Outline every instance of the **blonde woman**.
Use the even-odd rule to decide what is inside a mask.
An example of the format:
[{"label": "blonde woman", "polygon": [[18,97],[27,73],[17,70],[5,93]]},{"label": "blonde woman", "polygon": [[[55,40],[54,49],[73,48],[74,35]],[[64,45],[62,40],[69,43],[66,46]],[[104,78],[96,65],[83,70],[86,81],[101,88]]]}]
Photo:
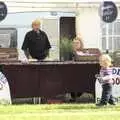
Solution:
[{"label": "blonde woman", "polygon": [[80,61],[79,60],[80,55],[82,55],[85,53],[83,51],[84,45],[82,40],[81,37],[75,37],[73,40],[72,47],[73,51],[72,54],[72,58],[71,59],[76,61]]},{"label": "blonde woman", "polygon": [[84,47],[82,39],[79,37],[77,37],[73,39],[73,51],[79,52],[83,52],[82,51]]},{"label": "blonde woman", "polygon": [[98,106],[103,106],[108,104],[106,103],[112,104],[110,105],[115,105],[115,103],[112,93],[112,86],[113,82],[112,77],[112,70],[111,65],[112,67],[112,61],[111,57],[107,54],[102,54],[104,55],[101,55],[99,59],[99,63],[101,67],[100,72],[100,76],[102,80],[102,84],[101,82],[102,86],[102,94],[101,98],[100,103],[96,104]]},{"label": "blonde woman", "polygon": [[[83,53],[83,49],[84,47],[83,42],[81,38],[82,37],[76,37],[73,39],[73,42],[72,46],[73,44],[72,48],[73,46],[72,60],[76,60],[75,61],[79,60],[80,55],[81,55],[85,54]],[[80,97],[82,93],[78,92],[71,92],[71,100],[69,101],[74,102],[75,102],[77,97]]]},{"label": "blonde woman", "polygon": [[78,55],[82,55],[83,53],[83,49],[84,47],[82,39],[79,37],[77,37],[73,39],[73,53],[77,54]]}]

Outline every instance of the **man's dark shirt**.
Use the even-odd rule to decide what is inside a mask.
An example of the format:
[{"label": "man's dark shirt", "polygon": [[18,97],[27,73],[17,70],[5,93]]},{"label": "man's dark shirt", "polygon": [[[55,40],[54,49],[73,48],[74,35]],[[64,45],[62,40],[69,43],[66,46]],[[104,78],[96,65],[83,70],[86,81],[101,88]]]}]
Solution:
[{"label": "man's dark shirt", "polygon": [[38,34],[36,31],[32,30],[33,31],[28,32],[25,37],[22,47],[22,50],[26,51],[27,50],[28,50],[30,55],[34,58],[40,60],[45,58],[48,54],[49,50],[51,47],[50,43],[49,42],[48,38],[45,32],[40,30],[39,30]]}]

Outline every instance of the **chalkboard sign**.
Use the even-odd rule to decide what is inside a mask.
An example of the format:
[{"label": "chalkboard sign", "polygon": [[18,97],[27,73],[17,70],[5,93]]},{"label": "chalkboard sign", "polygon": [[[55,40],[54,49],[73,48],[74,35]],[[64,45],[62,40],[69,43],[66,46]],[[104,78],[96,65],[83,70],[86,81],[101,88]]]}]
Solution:
[{"label": "chalkboard sign", "polygon": [[109,23],[113,22],[117,17],[118,14],[117,7],[118,6],[114,5],[116,4],[111,1],[104,1],[100,6],[100,7],[99,11],[100,15],[101,18],[104,22]]},{"label": "chalkboard sign", "polygon": [[5,3],[4,2],[0,2],[0,21],[4,20],[7,15],[7,7]]}]

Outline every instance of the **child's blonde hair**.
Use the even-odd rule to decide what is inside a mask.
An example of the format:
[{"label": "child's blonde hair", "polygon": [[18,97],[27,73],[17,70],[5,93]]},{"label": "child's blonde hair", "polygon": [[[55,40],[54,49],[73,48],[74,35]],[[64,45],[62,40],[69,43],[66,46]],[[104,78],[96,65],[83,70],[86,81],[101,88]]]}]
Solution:
[{"label": "child's blonde hair", "polygon": [[99,60],[100,66],[104,67],[108,67],[112,66],[112,61],[111,57],[107,54],[102,54],[99,58]]}]

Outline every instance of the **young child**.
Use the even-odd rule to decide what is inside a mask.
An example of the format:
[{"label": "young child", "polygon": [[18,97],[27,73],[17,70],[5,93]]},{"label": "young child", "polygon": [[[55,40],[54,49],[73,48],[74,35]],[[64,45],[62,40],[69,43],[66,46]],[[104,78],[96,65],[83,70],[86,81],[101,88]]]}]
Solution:
[{"label": "young child", "polygon": [[112,77],[112,66],[111,68],[112,64],[112,60],[111,58],[108,54],[105,54],[101,55],[99,59],[99,63],[101,67],[100,72],[100,77],[102,81],[101,83],[102,85],[102,96],[100,101],[101,102],[95,105],[100,106],[108,105],[106,104],[108,103],[112,105],[115,105],[115,103],[112,93],[112,86],[113,82]]}]

